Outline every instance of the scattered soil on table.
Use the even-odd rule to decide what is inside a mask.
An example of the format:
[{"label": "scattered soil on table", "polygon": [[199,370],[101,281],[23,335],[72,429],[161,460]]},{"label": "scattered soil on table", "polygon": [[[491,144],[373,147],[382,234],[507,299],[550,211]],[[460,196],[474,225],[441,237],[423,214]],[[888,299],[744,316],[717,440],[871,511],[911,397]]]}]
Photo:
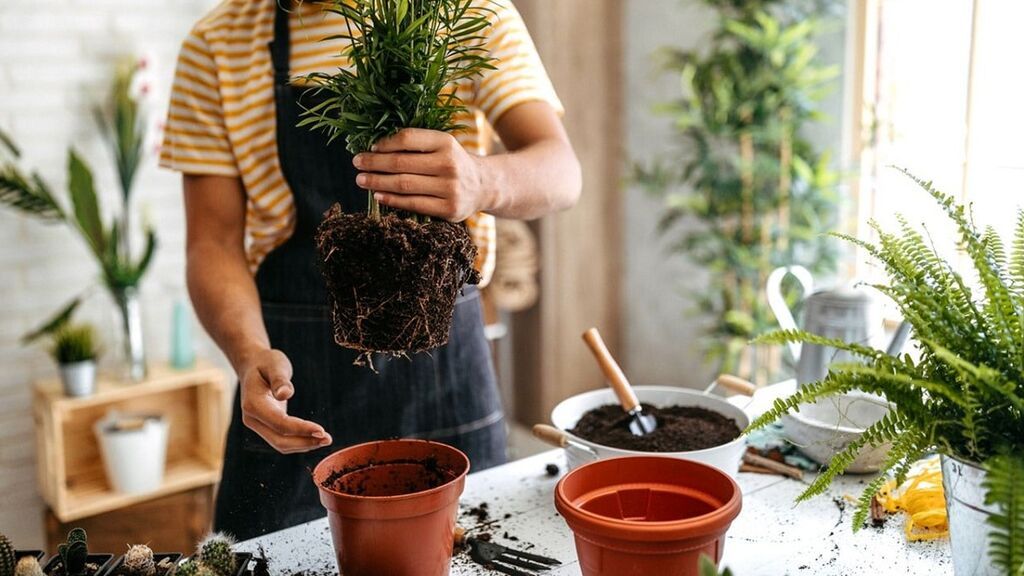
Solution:
[{"label": "scattered soil on table", "polygon": [[483,502],[476,506],[471,508],[466,514],[474,518],[475,518],[478,523],[483,523],[488,521],[490,516],[489,509],[489,505],[487,502]]},{"label": "scattered soil on table", "polygon": [[362,360],[368,360],[370,353],[379,352],[394,355],[407,355],[436,348],[447,343],[453,314],[455,299],[465,284],[478,284],[481,277],[473,266],[477,251],[465,225],[437,220],[422,224],[395,214],[387,214],[377,223],[364,214],[345,214],[337,203],[326,214],[317,231],[316,242],[320,257],[320,266],[331,300],[335,341],[341,346],[363,352]]},{"label": "scattered soil on table", "polygon": [[457,473],[439,463],[436,458],[431,457],[421,460],[402,459],[387,461],[372,461],[359,465],[333,471],[320,485],[332,491],[358,496],[378,497],[410,494],[432,489],[448,483],[457,477]]},{"label": "scattered soil on table", "polygon": [[716,412],[695,406],[671,406],[660,408],[643,404],[644,412],[656,418],[658,426],[653,433],[643,436],[635,436],[629,428],[631,418],[618,404],[608,404],[586,412],[570,432],[589,441],[615,448],[647,452],[679,452],[705,449],[725,444],[737,438],[742,432],[734,421]]},{"label": "scattered soil on table", "polygon": [[560,469],[558,465],[553,463],[550,463],[545,466],[545,472],[547,476],[551,477],[555,477],[560,473]]}]

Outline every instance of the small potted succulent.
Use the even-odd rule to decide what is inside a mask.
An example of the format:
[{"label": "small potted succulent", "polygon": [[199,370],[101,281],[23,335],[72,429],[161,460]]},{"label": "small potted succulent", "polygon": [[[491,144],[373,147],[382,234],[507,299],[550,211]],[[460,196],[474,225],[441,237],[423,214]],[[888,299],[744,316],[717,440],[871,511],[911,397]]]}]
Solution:
[{"label": "small potted succulent", "polygon": [[4,534],[0,534],[0,576],[37,576],[41,571],[39,564],[45,554],[40,550],[16,550],[11,541]]},{"label": "small potted succulent", "polygon": [[43,567],[43,573],[47,576],[97,576],[103,573],[113,558],[113,554],[90,554],[88,550],[87,534],[85,530],[80,528],[74,528],[68,534],[66,541],[58,546],[57,554]]},{"label": "small potted succulent", "polygon": [[100,352],[96,332],[92,325],[67,323],[53,332],[52,337],[51,355],[58,364],[65,394],[70,397],[83,397],[92,395],[95,391],[96,383],[96,360]]},{"label": "small potted succulent", "polygon": [[251,553],[239,553],[234,550],[235,542],[231,536],[223,533],[210,533],[198,546],[194,555],[179,566],[176,572],[176,576],[240,576],[244,574],[252,557]]},{"label": "small potted succulent", "polygon": [[108,573],[109,576],[172,576],[182,555],[178,553],[172,553],[154,554],[153,550],[147,545],[130,545],[125,554],[118,559]]}]

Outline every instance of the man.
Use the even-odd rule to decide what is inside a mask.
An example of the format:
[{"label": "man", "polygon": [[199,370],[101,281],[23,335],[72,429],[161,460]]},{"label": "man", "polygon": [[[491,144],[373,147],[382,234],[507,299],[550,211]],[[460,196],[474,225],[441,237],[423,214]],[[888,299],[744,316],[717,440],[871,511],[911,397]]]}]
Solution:
[{"label": "man", "polygon": [[[574,205],[581,190],[580,167],[559,119],[560,105],[522,21],[509,0],[490,4],[495,11],[487,45],[498,69],[455,87],[470,111],[458,122],[470,127],[456,135],[423,130],[405,130],[377,145],[376,151],[351,158],[340,137],[329,145],[324,134],[296,127],[303,109],[316,97],[292,79],[340,67],[341,40],[320,40],[343,29],[342,18],[306,1],[280,7],[278,0],[225,0],[198,23],[183,43],[173,87],[161,165],[183,172],[187,225],[187,276],[193,303],[202,323],[235,368],[240,384],[227,441],[224,472],[216,509],[215,527],[244,539],[316,518],[324,514],[308,472],[325,454],[347,445],[390,437],[420,437],[449,443],[467,452],[476,470],[504,462],[504,423],[475,288],[468,287],[458,300],[448,346],[405,360],[377,361],[379,373],[353,366],[354,353],[334,345],[326,294],[316,266],[313,232],[327,207],[339,201],[347,211],[364,209],[366,189],[375,190],[381,204],[467,224],[481,251],[477,264],[486,279],[493,266],[493,217],[531,219]],[[486,157],[494,132],[509,152]]]}]

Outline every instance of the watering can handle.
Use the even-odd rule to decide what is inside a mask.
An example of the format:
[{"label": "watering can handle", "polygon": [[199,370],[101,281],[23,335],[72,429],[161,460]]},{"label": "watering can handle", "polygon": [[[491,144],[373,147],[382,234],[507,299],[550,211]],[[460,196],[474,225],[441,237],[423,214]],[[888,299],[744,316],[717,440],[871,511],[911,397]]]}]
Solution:
[{"label": "watering can handle", "polygon": [[[781,328],[785,330],[798,330],[799,328],[791,311],[786,302],[781,290],[781,284],[786,275],[791,274],[797,279],[801,286],[804,299],[813,292],[813,276],[805,267],[797,265],[785,267],[780,267],[771,272],[766,283],[766,289],[767,301]],[[799,360],[801,349],[800,343],[790,343],[788,347],[795,360]]]}]

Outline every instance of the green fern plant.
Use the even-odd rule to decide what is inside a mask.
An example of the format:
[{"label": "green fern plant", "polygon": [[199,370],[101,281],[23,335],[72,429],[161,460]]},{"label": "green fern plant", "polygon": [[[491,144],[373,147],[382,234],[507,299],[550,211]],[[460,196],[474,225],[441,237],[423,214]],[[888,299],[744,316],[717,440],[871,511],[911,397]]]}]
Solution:
[{"label": "green fern plant", "polygon": [[[472,78],[493,67],[484,43],[484,32],[490,25],[491,8],[478,0],[330,0],[326,10],[344,17],[348,29],[324,40],[341,39],[348,43],[342,54],[351,65],[331,73],[313,73],[306,77],[329,97],[308,110],[300,125],[327,130],[332,140],[344,134],[348,150],[354,154],[369,151],[374,143],[405,128],[418,128],[451,132],[460,128],[454,117],[466,109],[453,88],[457,82]],[[370,217],[379,219],[381,209],[370,194],[368,200]]]},{"label": "green fern plant", "polygon": [[[872,223],[879,239],[876,244],[837,234],[862,248],[884,267],[890,281],[873,286],[893,300],[911,326],[921,354],[917,359],[908,354],[896,358],[871,348],[823,338],[800,331],[777,331],[755,340],[769,345],[802,342],[836,347],[863,358],[864,364],[835,365],[824,380],[808,385],[789,398],[777,400],[771,409],[752,423],[749,431],[764,427],[800,405],[855,390],[881,395],[894,406],[890,413],[847,448],[834,456],[824,472],[798,497],[801,502],[825,491],[833,479],[850,465],[862,447],[893,443],[882,469],[902,482],[912,462],[933,451],[970,462],[985,463],[1007,448],[1020,453],[1024,439],[1024,211],[1019,213],[1010,254],[992,229],[978,230],[967,207],[903,170],[933,198],[956,227],[959,245],[973,266],[974,278],[965,278],[939,256],[929,237],[900,218],[898,233],[889,232]],[[865,488],[853,517],[854,529],[859,529],[868,517],[871,500],[886,478],[884,473]]]},{"label": "green fern plant", "polygon": [[987,475],[984,484],[987,491],[985,504],[996,507],[998,512],[989,517],[988,521],[992,529],[989,546],[990,557],[1011,576],[1024,576],[1024,455],[1003,454],[990,459],[986,464]]}]

